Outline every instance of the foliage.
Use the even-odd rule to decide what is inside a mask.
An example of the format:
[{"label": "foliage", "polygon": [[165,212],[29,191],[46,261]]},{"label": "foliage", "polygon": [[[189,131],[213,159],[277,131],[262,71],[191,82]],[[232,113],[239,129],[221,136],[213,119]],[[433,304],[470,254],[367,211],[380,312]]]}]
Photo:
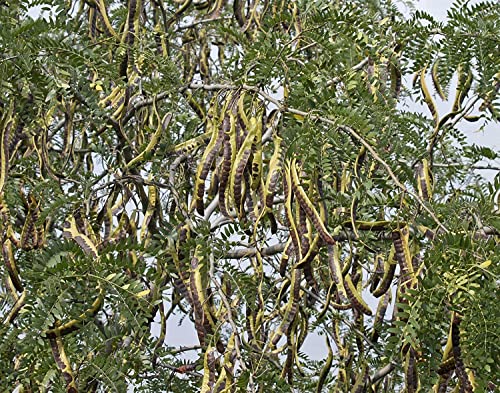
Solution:
[{"label": "foliage", "polygon": [[[499,152],[469,143],[461,127],[469,121],[480,129],[500,121],[499,5],[493,1],[455,1],[444,23],[419,10],[405,18],[394,1],[172,0],[10,1],[0,1],[0,236],[2,251],[0,298],[0,386],[3,391],[115,391],[228,392],[237,391],[434,392],[494,390],[499,382],[497,286],[499,269],[500,175],[487,182],[480,169],[498,170]],[[191,320],[200,344],[186,349],[165,341],[168,326],[178,316]],[[309,335],[323,335],[328,357],[322,361],[310,360],[304,342]],[[423,113],[407,109],[410,101],[423,103]],[[41,17],[30,17],[33,7],[43,10]]]}]

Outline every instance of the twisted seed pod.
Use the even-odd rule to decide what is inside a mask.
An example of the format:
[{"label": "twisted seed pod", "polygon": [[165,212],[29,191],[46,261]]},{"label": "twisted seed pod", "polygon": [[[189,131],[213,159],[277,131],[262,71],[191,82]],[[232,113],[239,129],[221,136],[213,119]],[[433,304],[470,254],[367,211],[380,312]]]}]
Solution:
[{"label": "twisted seed pod", "polygon": [[281,276],[281,277],[285,277],[289,259],[291,255],[294,251],[293,250],[293,246],[291,237],[289,237],[285,245],[285,247],[280,260],[279,272]]},{"label": "twisted seed pod", "polygon": [[378,287],[372,292],[373,296],[377,297],[381,296],[388,291],[394,276],[396,269],[397,262],[395,261],[394,256],[395,250],[393,245],[389,253],[389,257],[384,261],[384,276],[382,277],[382,281]]},{"label": "twisted seed pod", "polygon": [[259,111],[257,125],[255,132],[254,141],[252,145],[252,150],[251,173],[251,189],[255,191],[259,187],[261,183],[262,169],[262,126],[263,118],[261,113]]},{"label": "twisted seed pod", "polygon": [[335,244],[335,240],[333,238],[328,232],[325,227],[318,213],[302,187],[299,182],[298,174],[297,173],[295,159],[290,164],[290,168],[292,187],[294,194],[296,197],[299,204],[313,224],[315,228],[318,232],[323,240],[329,245]]},{"label": "twisted seed pod", "polygon": [[227,209],[226,201],[227,197],[226,192],[227,191],[232,168],[236,155],[235,123],[236,119],[232,113],[228,114],[226,113],[223,123],[224,132],[223,151],[223,158],[220,175],[219,188],[219,207],[221,214],[227,217],[231,217]]},{"label": "twisted seed pod", "polygon": [[361,295],[356,288],[351,279],[350,275],[346,275],[344,281],[346,293],[348,298],[354,307],[360,312],[367,315],[372,315],[372,312],[366,303],[362,298]]},{"label": "twisted seed pod", "polygon": [[417,165],[417,187],[419,195],[423,200],[427,201],[431,200],[432,196],[432,175],[430,169],[428,160],[424,159]]},{"label": "twisted seed pod", "polygon": [[473,393],[473,388],[465,367],[461,354],[460,339],[460,331],[461,317],[456,313],[454,313],[451,329],[451,337],[453,349],[453,355],[455,362],[455,370],[457,375],[460,382],[460,392],[469,393]]},{"label": "twisted seed pod", "polygon": [[275,189],[280,176],[281,168],[281,161],[283,152],[282,143],[282,139],[277,135],[273,136],[274,147],[274,151],[269,164],[269,169],[265,184],[265,203],[267,208],[271,209],[273,205],[273,201],[274,197]]},{"label": "twisted seed pod", "polygon": [[89,238],[78,230],[74,216],[69,216],[67,220],[63,223],[63,235],[64,237],[73,239],[82,249],[85,253],[97,258],[98,254],[97,248]]},{"label": "twisted seed pod", "polygon": [[4,239],[2,246],[2,254],[6,268],[10,278],[13,285],[17,291],[22,292],[23,290],[23,286],[21,282],[16,264],[13,253],[12,247],[12,243],[10,239]]},{"label": "twisted seed pod", "polygon": [[434,124],[436,127],[439,123],[439,117],[436,105],[428,89],[425,79],[426,71],[426,67],[423,67],[420,73],[420,85],[424,98],[424,100],[428,107],[430,112],[434,119]]},{"label": "twisted seed pod", "polygon": [[285,200],[284,206],[285,210],[285,223],[289,230],[292,241],[295,254],[297,260],[300,260],[302,255],[299,235],[296,227],[295,220],[292,209],[292,197],[293,199],[292,189],[290,169],[289,165],[285,165],[284,171],[285,177],[284,175],[283,181]]},{"label": "twisted seed pod", "polygon": [[193,195],[192,209],[194,206],[200,215],[204,215],[204,205],[203,200],[205,188],[205,181],[214,160],[218,154],[222,146],[224,137],[225,129],[229,126],[228,122],[225,118],[221,127],[217,127],[213,121],[212,116],[209,114],[207,118],[207,129],[212,131],[212,137],[198,165]]},{"label": "twisted seed pod", "polygon": [[281,323],[277,329],[273,334],[270,341],[272,346],[274,348],[283,335],[287,333],[294,319],[298,309],[298,304],[300,297],[300,285],[302,269],[293,269],[291,274],[290,295],[285,311],[285,314]]},{"label": "twisted seed pod", "polygon": [[55,336],[50,338],[50,344],[54,359],[56,363],[62,374],[62,376],[66,383],[66,391],[69,393],[77,393],[78,391],[75,378],[73,372],[70,362],[66,354],[63,343],[62,338],[59,334]]},{"label": "twisted seed pod", "polygon": [[203,265],[200,260],[201,256],[200,251],[200,246],[197,246],[195,253],[191,261],[190,288],[191,297],[195,320],[195,326],[201,346],[205,346],[206,342],[205,339],[207,334],[211,334],[211,332],[206,330],[211,328],[209,324],[208,327],[206,321],[207,317],[204,312],[205,294],[202,283],[201,272]]},{"label": "twisted seed pod", "polygon": [[433,84],[436,91],[442,100],[445,101],[446,97],[439,81],[438,74],[439,63],[440,59],[438,58],[434,63],[432,67],[431,73],[432,79]]},{"label": "twisted seed pod", "polygon": [[336,243],[336,245],[328,245],[328,261],[333,281],[336,284],[341,303],[347,301],[347,294],[345,289],[343,276],[342,273],[342,268],[340,262],[340,252],[339,247]]},{"label": "twisted seed pod", "polygon": [[419,381],[416,360],[416,353],[414,349],[410,347],[405,356],[405,360],[404,367],[405,371],[406,389],[407,393],[416,393],[419,389],[420,383]]},{"label": "twisted seed pod", "polygon": [[250,119],[248,132],[241,147],[236,155],[230,178],[230,193],[234,201],[235,207],[238,212],[241,210],[242,193],[242,184],[244,172],[251,154],[252,152],[252,145],[256,134],[257,124],[258,120],[254,116]]},{"label": "twisted seed pod", "polygon": [[371,340],[374,344],[378,340],[381,329],[386,311],[392,297],[391,291],[387,291],[384,295],[380,300],[378,304],[373,324]]},{"label": "twisted seed pod", "polygon": [[457,71],[458,73],[458,78],[457,83],[456,94],[455,99],[453,105],[452,112],[457,112],[461,110],[462,104],[471,88],[473,77],[470,67],[463,65],[465,64],[460,64]]}]

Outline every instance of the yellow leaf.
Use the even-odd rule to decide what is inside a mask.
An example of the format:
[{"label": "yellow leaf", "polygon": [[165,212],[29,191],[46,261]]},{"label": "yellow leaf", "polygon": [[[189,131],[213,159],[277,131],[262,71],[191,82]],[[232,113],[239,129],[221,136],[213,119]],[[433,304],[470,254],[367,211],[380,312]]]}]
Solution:
[{"label": "yellow leaf", "polygon": [[149,291],[151,290],[147,289],[145,290],[144,290],[136,294],[137,297],[141,298],[146,296],[151,292]]},{"label": "yellow leaf", "polygon": [[481,269],[485,269],[489,267],[491,265],[492,261],[490,260],[486,260],[486,261],[480,264],[479,266]]}]

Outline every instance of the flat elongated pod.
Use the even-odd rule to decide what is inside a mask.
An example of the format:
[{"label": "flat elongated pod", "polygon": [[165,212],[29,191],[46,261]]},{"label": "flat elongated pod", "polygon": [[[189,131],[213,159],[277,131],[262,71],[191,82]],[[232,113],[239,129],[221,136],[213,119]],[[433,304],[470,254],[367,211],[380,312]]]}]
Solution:
[{"label": "flat elongated pod", "polygon": [[212,298],[211,293],[211,289],[209,285],[204,283],[204,275],[201,270],[206,268],[200,244],[198,245],[191,260],[191,265],[190,286],[191,296],[195,317],[195,326],[200,337],[200,345],[203,345],[205,334],[211,335],[217,328],[213,310]]},{"label": "flat elongated pod", "polygon": [[14,107],[12,101],[9,109],[5,111],[5,112],[0,120],[0,195],[1,195],[6,181],[9,167],[9,147],[11,130],[13,126],[14,121],[13,117],[13,113]]},{"label": "flat elongated pod", "polygon": [[366,382],[368,378],[368,367],[366,363],[364,363],[358,373],[355,382],[353,386],[352,385],[351,393],[362,393],[366,391],[365,386]]},{"label": "flat elongated pod", "polygon": [[420,87],[424,97],[424,100],[428,107],[430,112],[434,119],[434,124],[436,127],[439,123],[439,117],[436,105],[428,88],[425,80],[426,72],[426,67],[423,67],[420,73]]},{"label": "flat elongated pod", "polygon": [[399,67],[399,64],[394,64],[392,61],[390,64],[390,71],[391,89],[393,98],[397,99],[400,96],[402,83],[402,76],[401,71]]},{"label": "flat elongated pod", "polygon": [[254,142],[252,145],[252,150],[251,173],[251,189],[255,191],[259,187],[261,183],[262,171],[262,122],[263,120],[261,111],[258,112],[257,119],[257,125],[255,134],[254,138]]},{"label": "flat elongated pod", "polygon": [[10,239],[4,239],[2,246],[2,254],[7,271],[12,282],[14,286],[17,291],[22,292],[23,290],[23,286],[20,279],[18,270],[16,265],[12,248],[12,243]]},{"label": "flat elongated pod", "polygon": [[285,277],[288,264],[290,257],[293,252],[293,246],[291,237],[289,237],[285,245],[285,248],[281,256],[279,270],[281,277]]},{"label": "flat elongated pod", "polygon": [[320,372],[318,383],[316,390],[317,393],[321,393],[324,384],[327,378],[333,362],[333,353],[329,339],[326,336],[326,342],[328,349],[328,354],[324,364]]},{"label": "flat elongated pod", "polygon": [[224,119],[222,127],[218,127],[211,113],[207,117],[207,130],[211,130],[212,134],[211,140],[206,148],[198,165],[194,190],[193,195],[193,200],[191,208],[195,208],[200,215],[204,215],[204,204],[203,200],[205,191],[205,181],[214,160],[222,147],[224,136],[225,127],[229,127],[228,119]]},{"label": "flat elongated pod", "polygon": [[302,271],[301,269],[293,269],[291,276],[290,293],[288,302],[286,306],[285,313],[282,321],[274,333],[271,338],[271,346],[275,347],[278,342],[283,335],[287,334],[288,330],[293,322],[298,309],[298,304],[300,297],[300,283],[301,279]]},{"label": "flat elongated pod", "polygon": [[15,302],[7,316],[4,321],[4,325],[8,325],[12,323],[16,318],[19,313],[24,306],[27,293],[24,289],[19,297],[16,292],[10,277],[7,277],[7,285],[14,296]]},{"label": "flat elongated pod", "polygon": [[440,59],[438,58],[434,63],[431,70],[432,81],[434,86],[435,90],[443,101],[445,101],[446,97],[442,88],[439,80],[438,73]]},{"label": "flat elongated pod", "polygon": [[236,20],[240,27],[241,29],[245,24],[246,21],[243,10],[246,0],[234,0],[233,5],[233,12]]},{"label": "flat elongated pod", "polygon": [[379,337],[379,333],[381,330],[387,308],[391,300],[392,296],[391,290],[386,292],[383,296],[379,301],[373,323],[372,334],[371,338],[373,343],[377,341]]},{"label": "flat elongated pod", "polygon": [[347,294],[345,289],[343,276],[342,273],[342,267],[340,261],[340,251],[339,247],[336,243],[335,245],[328,245],[328,260],[329,266],[333,281],[336,284],[339,295],[342,302],[347,302]]},{"label": "flat elongated pod", "polygon": [[212,130],[211,130],[204,133],[181,143],[177,144],[173,148],[173,152],[179,154],[187,154],[202,146],[204,144],[210,142],[212,134]]},{"label": "flat elongated pod", "polygon": [[100,310],[103,305],[105,292],[102,286],[98,287],[99,292],[97,296],[93,302],[88,309],[87,309],[77,317],[63,324],[59,324],[53,328],[49,329],[44,332],[45,337],[49,338],[58,336],[64,336],[77,330],[82,327],[83,324],[91,320],[91,318],[95,317]]},{"label": "flat elongated pod", "polygon": [[295,254],[297,260],[301,260],[301,244],[292,208],[292,201],[293,197],[291,181],[290,168],[287,164],[284,169],[284,174],[283,183],[285,199],[284,207],[285,211],[285,222],[289,230],[292,241]]},{"label": "flat elongated pod", "polygon": [[273,202],[276,186],[280,176],[281,168],[281,161],[283,152],[282,143],[282,138],[277,135],[273,136],[274,149],[273,154],[269,163],[268,169],[268,173],[266,178],[265,187],[265,204],[267,208],[271,209],[273,205]]},{"label": "flat elongated pod", "polygon": [[148,188],[148,204],[146,212],[143,219],[140,234],[140,238],[143,242],[149,234],[149,225],[154,215],[156,207],[158,196],[158,192],[155,185],[149,185]]},{"label": "flat elongated pod", "polygon": [[367,315],[372,315],[372,312],[353,283],[350,275],[346,275],[344,281],[346,293],[348,298],[354,307],[360,312]]},{"label": "flat elongated pod", "polygon": [[292,189],[296,197],[299,204],[306,214],[309,220],[311,221],[325,243],[330,244],[330,245],[335,244],[335,240],[333,238],[328,232],[316,209],[308,197],[304,190],[300,184],[296,168],[296,163],[294,159],[290,164],[290,170],[292,186]]},{"label": "flat elongated pod", "polygon": [[456,92],[455,99],[453,105],[452,112],[457,112],[461,110],[462,104],[470,90],[472,83],[473,77],[471,69],[463,64],[459,64],[457,72],[458,76]]},{"label": "flat elongated pod", "polygon": [[220,172],[219,189],[218,188],[219,200],[219,207],[221,214],[227,217],[230,217],[227,204],[228,195],[227,190],[229,190],[229,182],[231,171],[236,155],[236,142],[235,127],[236,117],[231,113],[226,113],[224,117],[223,126],[224,131],[223,146],[223,159]]},{"label": "flat elongated pod", "polygon": [[214,349],[209,346],[205,352],[203,366],[204,370],[201,391],[201,393],[213,393],[213,387],[215,383],[215,362]]},{"label": "flat elongated pod", "polygon": [[466,393],[471,393],[474,391],[470,380],[468,375],[462,358],[460,342],[460,331],[461,317],[456,312],[453,317],[451,328],[451,337],[453,349],[453,355],[455,362],[455,370],[461,385],[460,391]]},{"label": "flat elongated pod", "polygon": [[406,389],[407,393],[417,393],[420,388],[420,382],[418,376],[416,357],[416,352],[411,346],[407,352],[406,352],[404,365],[405,375]]},{"label": "flat elongated pod", "polygon": [[417,187],[419,196],[426,201],[432,200],[433,186],[432,176],[431,172],[430,167],[428,160],[424,158],[422,161],[417,164],[416,173],[417,171]]},{"label": "flat elongated pod", "polygon": [[67,220],[63,223],[63,235],[64,237],[73,239],[82,249],[85,253],[92,256],[96,259],[98,256],[98,252],[97,248],[91,240],[86,235],[82,233],[78,230],[74,216],[69,216]]},{"label": "flat elongated pod", "polygon": [[415,280],[412,261],[409,245],[409,230],[408,226],[404,226],[403,228],[392,231],[392,237],[395,250],[395,257],[399,264],[400,265],[401,273],[405,278],[408,285],[412,285]]},{"label": "flat elongated pod", "polygon": [[235,205],[236,211],[240,211],[242,196],[242,185],[244,172],[252,152],[252,146],[256,133],[258,119],[254,117],[251,117],[249,125],[248,132],[243,142],[241,147],[236,155],[233,167],[232,168],[230,178],[230,192]]},{"label": "flat elongated pod", "polygon": [[53,356],[57,366],[61,372],[62,376],[66,383],[66,391],[69,393],[77,393],[78,391],[74,374],[72,369],[71,364],[66,354],[61,335],[57,335],[50,338],[50,344]]}]

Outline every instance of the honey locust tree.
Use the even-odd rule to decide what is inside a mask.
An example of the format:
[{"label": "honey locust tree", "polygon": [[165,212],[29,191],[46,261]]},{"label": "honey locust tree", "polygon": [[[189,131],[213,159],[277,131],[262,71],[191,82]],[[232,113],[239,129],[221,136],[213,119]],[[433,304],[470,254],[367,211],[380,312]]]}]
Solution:
[{"label": "honey locust tree", "polygon": [[[500,117],[499,4],[494,1],[455,1],[445,23],[413,8],[406,1],[164,0],[1,0],[0,7],[0,235],[2,254],[0,294],[0,390],[7,392],[192,392],[321,392],[484,392],[498,387],[498,335],[499,195],[500,183],[498,151],[470,143],[462,130],[465,123],[497,134]],[[179,320],[197,335],[196,346],[182,347],[170,336]],[[313,335],[322,345],[312,348],[304,341]]]}]

